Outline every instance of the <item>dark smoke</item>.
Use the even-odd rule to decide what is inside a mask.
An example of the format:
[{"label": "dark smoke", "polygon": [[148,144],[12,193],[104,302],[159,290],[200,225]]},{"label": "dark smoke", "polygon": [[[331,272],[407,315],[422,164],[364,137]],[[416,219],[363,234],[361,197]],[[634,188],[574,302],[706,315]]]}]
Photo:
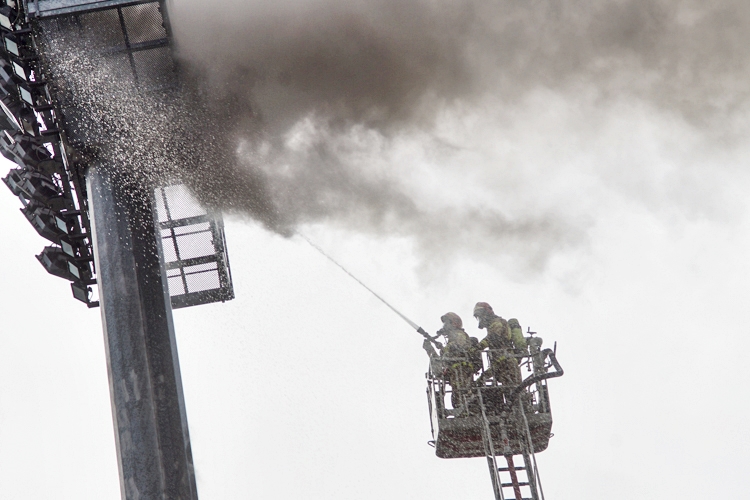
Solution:
[{"label": "dark smoke", "polygon": [[701,122],[745,104],[748,93],[740,78],[747,75],[750,5],[737,0],[711,2],[663,0],[627,0],[600,2],[593,0],[499,0],[490,2],[470,0],[413,0],[215,1],[182,0],[175,5],[173,21],[183,57],[203,68],[216,90],[248,96],[272,133],[280,133],[311,112],[340,125],[360,124],[386,131],[399,126],[429,126],[441,108],[457,100],[474,102],[487,92],[513,101],[537,86],[572,91],[580,84],[595,84],[603,99],[612,94],[632,94],[678,112]]},{"label": "dark smoke", "polygon": [[[581,246],[596,217],[601,191],[634,197],[657,211],[668,205],[703,214],[713,210],[711,184],[702,182],[703,166],[694,162],[737,146],[747,129],[750,4],[738,1],[621,0],[604,2],[591,0],[309,0],[176,0],[170,15],[182,64],[206,108],[188,106],[165,120],[173,125],[171,134],[189,138],[170,146],[173,155],[202,166],[178,173],[208,206],[251,217],[286,235],[300,224],[337,224],[359,231],[410,237],[440,263],[459,251],[486,258],[509,255],[533,269],[542,269],[556,251]],[[588,153],[594,156],[592,167],[578,165]],[[676,142],[678,153],[663,152]],[[653,161],[644,155],[652,147]]]},{"label": "dark smoke", "polygon": [[[484,145],[466,142],[439,132],[442,124],[479,119],[500,136],[515,125],[506,123],[525,101],[541,91],[582,106],[577,114],[573,109],[571,128],[607,114],[603,109],[647,107],[653,113],[725,143],[735,143],[742,133],[731,126],[747,112],[750,24],[750,3],[728,0],[708,3],[695,1],[495,0],[423,0],[213,1],[184,0],[176,4],[172,18],[182,59],[202,74],[202,86],[218,100],[242,101],[244,113],[232,115],[239,158],[249,172],[262,173],[278,210],[292,223],[337,222],[364,231],[415,236],[419,245],[448,254],[475,246],[476,241],[504,253],[520,254],[531,267],[541,267],[556,250],[581,243],[594,216],[585,207],[567,212],[555,203],[524,211],[513,207],[528,201],[524,194],[549,184],[535,174],[515,181],[516,193],[498,193],[483,203],[469,198],[457,203],[437,189],[433,199],[419,189],[421,180],[405,181],[414,165],[382,166],[393,159],[394,143],[409,142],[420,152],[411,158],[466,171],[466,183],[487,191],[497,186],[476,180],[485,173],[501,180],[511,161]],[[620,178],[617,190],[636,191],[649,205],[661,205],[663,198],[710,198],[678,172],[655,182],[647,166],[633,173],[646,179]],[[479,161],[458,166],[466,148],[479,148]],[[525,162],[539,161],[535,149],[546,145],[528,140]],[[599,168],[605,186],[622,176]],[[519,114],[521,123],[534,123],[528,112]],[[585,149],[587,137],[571,132]],[[239,207],[243,203],[227,195],[224,199]],[[529,170],[522,159],[516,169]],[[461,183],[460,176],[453,175],[450,182]],[[422,170],[425,177],[441,174]],[[681,184],[690,185],[675,195]]]}]

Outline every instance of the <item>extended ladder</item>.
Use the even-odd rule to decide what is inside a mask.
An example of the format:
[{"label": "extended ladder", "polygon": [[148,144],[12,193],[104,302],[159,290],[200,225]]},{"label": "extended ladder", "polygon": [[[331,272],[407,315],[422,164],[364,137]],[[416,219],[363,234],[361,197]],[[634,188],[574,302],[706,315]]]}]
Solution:
[{"label": "extended ladder", "polygon": [[[544,500],[543,492],[536,465],[532,440],[523,406],[520,400],[514,406],[512,415],[508,418],[503,418],[492,422],[488,419],[481,388],[477,390],[481,413],[481,434],[491,478],[495,500]],[[512,422],[522,427],[524,438],[520,440],[523,466],[516,466],[514,462],[514,456],[509,443],[507,426]],[[499,455],[504,457],[507,467],[498,467],[497,459],[498,455],[492,436],[492,427],[499,427],[499,433],[503,447]],[[510,490],[508,497],[504,496],[504,490]],[[519,479],[519,471],[524,476]]]}]

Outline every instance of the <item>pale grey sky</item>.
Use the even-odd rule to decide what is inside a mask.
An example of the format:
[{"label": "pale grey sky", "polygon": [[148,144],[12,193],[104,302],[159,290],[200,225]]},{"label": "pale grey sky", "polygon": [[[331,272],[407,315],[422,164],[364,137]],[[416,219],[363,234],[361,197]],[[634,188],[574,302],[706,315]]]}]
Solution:
[{"label": "pale grey sky", "polygon": [[[631,76],[638,85],[614,93],[611,80],[577,79],[575,69],[565,72],[566,86],[544,80],[508,102],[492,92],[441,108],[431,129],[405,128],[397,134],[365,126],[330,128],[310,115],[297,116],[252,153],[279,169],[267,172],[281,196],[297,193],[318,212],[299,218],[301,230],[347,268],[429,332],[439,328],[439,316],[451,310],[462,316],[470,334],[480,336],[470,316],[474,302],[488,301],[505,317],[516,317],[556,348],[566,376],[550,381],[555,437],[537,458],[546,497],[551,500],[596,500],[742,498],[748,489],[750,397],[745,359],[750,343],[750,231],[748,123],[744,87],[735,87],[733,106],[713,108],[698,121],[694,110],[715,102],[736,67],[744,72],[746,56],[725,67],[688,45],[670,60],[669,39],[654,37],[643,67],[653,71],[661,60],[695,70],[702,92],[683,74],[674,86],[651,86],[628,54],[609,48],[599,63]],[[440,460],[426,443],[431,438],[425,393],[426,358],[419,337],[409,326],[301,239],[282,237],[235,213],[227,219],[227,239],[237,299],[174,312],[200,499],[492,499],[492,491],[484,459]],[[5,188],[0,193],[0,223],[4,277],[0,303],[0,497],[15,499],[118,498],[119,489],[99,310],[88,310],[70,296],[68,283],[47,274],[33,257],[46,245],[17,210],[20,205]],[[724,1],[718,9],[736,13],[721,46],[698,14],[720,26],[718,12],[703,13],[693,2],[683,2],[656,25],[683,41],[685,34],[668,20],[699,27],[710,48],[731,46],[744,23],[740,4]],[[336,184],[336,174],[321,180],[323,199],[293,180],[309,178],[304,161],[322,175],[338,172],[353,182]],[[335,155],[314,156],[321,139]],[[640,19],[633,2],[613,2]],[[325,210],[324,200],[346,210]],[[392,198],[367,198],[374,191]]]}]

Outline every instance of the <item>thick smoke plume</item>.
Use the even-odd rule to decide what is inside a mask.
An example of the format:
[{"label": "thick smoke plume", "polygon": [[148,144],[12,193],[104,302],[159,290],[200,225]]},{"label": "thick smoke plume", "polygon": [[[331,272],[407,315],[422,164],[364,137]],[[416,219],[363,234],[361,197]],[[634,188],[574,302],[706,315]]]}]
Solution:
[{"label": "thick smoke plume", "polygon": [[602,2],[591,0],[514,1],[438,0],[370,0],[366,1],[318,0],[305,1],[225,0],[210,3],[193,0],[177,0],[172,18],[184,58],[204,69],[215,91],[247,97],[272,133],[282,133],[312,112],[338,125],[360,124],[386,131],[399,126],[429,126],[442,108],[458,101],[474,103],[488,92],[510,102],[539,87],[575,91],[585,84],[595,84],[602,98],[625,93],[682,113],[688,119],[704,122],[745,104],[748,92],[740,81],[748,72],[747,42],[750,7],[745,1],[729,0],[707,3],[691,0],[625,0]]},{"label": "thick smoke plume", "polygon": [[[750,3],[732,0],[707,3],[687,0],[551,1],[400,0],[216,1],[176,0],[172,17],[181,58],[199,73],[203,87],[218,102],[240,103],[227,116],[245,174],[263,177],[276,209],[289,224],[329,221],[363,230],[415,236],[421,246],[449,254],[457,249],[482,247],[486,253],[523,255],[525,263],[542,266],[556,250],[585,241],[585,232],[595,218],[596,191],[609,189],[641,199],[650,207],[673,204],[694,210],[694,195],[711,211],[712,202],[696,181],[695,151],[664,152],[664,145],[689,140],[703,153],[721,143],[730,149],[746,128],[748,100]],[[585,158],[591,148],[599,150],[589,162],[610,161],[587,169],[569,166],[581,158],[568,150],[577,148]],[[225,196],[224,203],[242,208],[244,197]],[[556,123],[555,140],[544,136],[545,123]],[[652,159],[628,151],[632,148],[654,149]],[[589,174],[601,178],[583,192]],[[570,185],[566,195],[555,192],[559,183]]]},{"label": "thick smoke plume", "polygon": [[459,252],[495,259],[505,256],[527,268],[541,269],[558,251],[581,246],[602,209],[615,198],[631,199],[660,214],[676,210],[692,217],[721,216],[727,209],[722,199],[721,174],[705,175],[711,163],[734,164],[748,126],[748,80],[750,76],[750,3],[732,0],[707,3],[690,0],[546,0],[304,0],[175,0],[170,12],[180,61],[203,105],[188,105],[164,114],[160,138],[172,158],[186,158],[173,169],[208,206],[251,217],[285,235],[300,224],[335,224],[360,231],[410,237],[438,263]]}]

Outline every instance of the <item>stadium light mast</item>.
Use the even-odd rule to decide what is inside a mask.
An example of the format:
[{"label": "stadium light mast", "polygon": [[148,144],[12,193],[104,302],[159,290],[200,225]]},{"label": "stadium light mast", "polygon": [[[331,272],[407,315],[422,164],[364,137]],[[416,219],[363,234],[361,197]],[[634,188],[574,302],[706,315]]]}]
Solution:
[{"label": "stadium light mast", "polygon": [[[220,216],[205,212],[183,186],[161,178],[146,182],[131,171],[133,162],[149,163],[143,158],[111,153],[134,147],[132,134],[100,134],[107,117],[132,111],[131,96],[140,96],[162,104],[179,101],[180,85],[171,50],[171,35],[164,0],[0,0],[0,130],[0,152],[18,165],[2,180],[23,203],[23,212],[40,235],[53,242],[37,257],[49,272],[70,281],[74,297],[92,307],[101,307],[122,499],[131,500],[171,499],[194,500],[198,499],[171,309],[234,298]],[[117,93],[91,88],[82,100],[81,86],[92,85],[96,72],[116,83]],[[86,53],[76,64],[69,64],[74,51]],[[118,106],[116,100],[125,99],[128,105]]]},{"label": "stadium light mast", "polygon": [[102,314],[122,495],[123,499],[154,498],[197,499],[192,457],[170,301],[154,233],[156,225],[153,210],[149,210],[150,193],[129,189],[126,193],[114,182],[107,165],[90,166],[87,175],[88,197],[92,223],[93,244]]}]

